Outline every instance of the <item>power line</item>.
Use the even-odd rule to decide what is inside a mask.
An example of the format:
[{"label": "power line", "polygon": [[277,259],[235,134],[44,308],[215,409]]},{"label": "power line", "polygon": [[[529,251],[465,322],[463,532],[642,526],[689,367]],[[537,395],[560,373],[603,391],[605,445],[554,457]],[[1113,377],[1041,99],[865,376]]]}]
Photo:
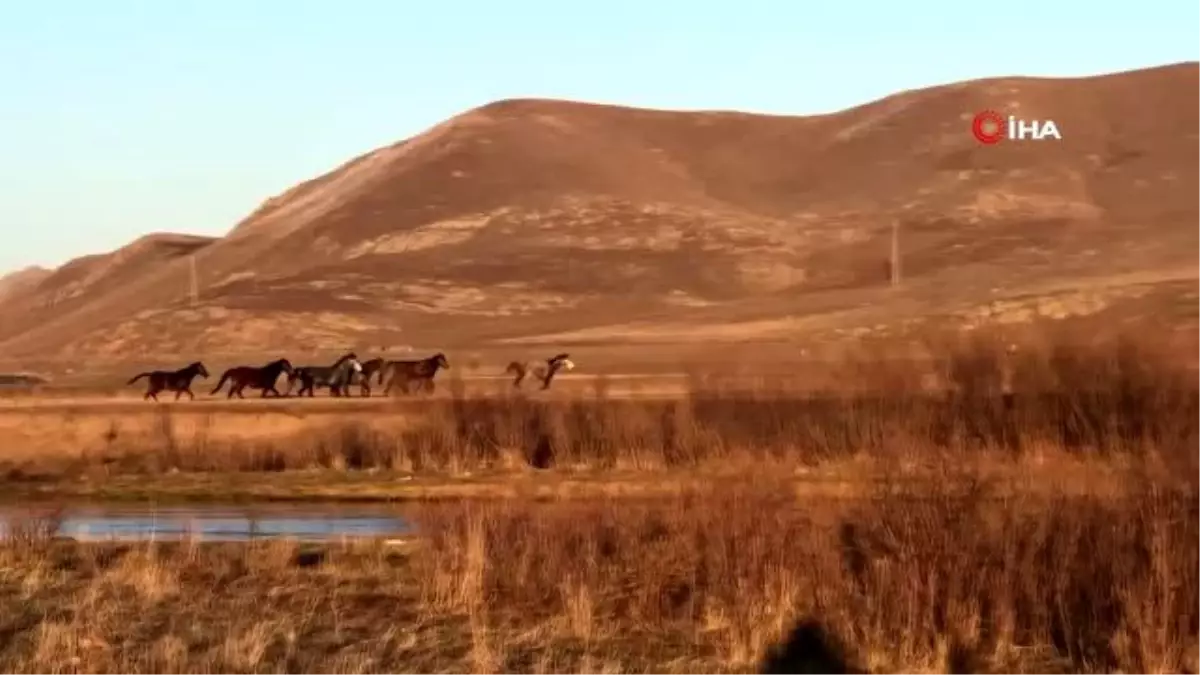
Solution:
[{"label": "power line", "polygon": [[198,277],[195,256],[194,254],[189,256],[190,270],[190,291],[191,303],[193,307],[198,305]]},{"label": "power line", "polygon": [[890,284],[893,288],[899,286],[901,279],[899,233],[899,220],[895,218],[892,222],[890,264]]}]

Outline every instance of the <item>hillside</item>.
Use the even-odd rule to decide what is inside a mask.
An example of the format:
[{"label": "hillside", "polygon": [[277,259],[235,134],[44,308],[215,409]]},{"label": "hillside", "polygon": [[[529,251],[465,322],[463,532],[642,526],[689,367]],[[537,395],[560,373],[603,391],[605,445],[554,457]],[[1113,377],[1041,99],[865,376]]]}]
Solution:
[{"label": "hillside", "polygon": [[0,276],[0,302],[5,298],[30,292],[38,284],[44,279],[52,274],[51,270],[38,266],[29,266],[4,275]]},{"label": "hillside", "polygon": [[[998,78],[910,91],[830,115],[791,117],[722,112],[671,112],[552,100],[508,100],[473,109],[410,139],[371,152],[267,201],[220,239],[154,234],[112,253],[77,259],[37,281],[0,292],[0,350],[13,358],[45,356],[133,359],[162,355],[261,353],[271,349],[320,350],[349,344],[471,346],[512,342],[615,342],[819,338],[895,330],[929,319],[1015,322],[1117,311],[1127,319],[1150,315],[1194,323],[1197,268],[1198,65],[1188,63],[1088,78]],[[982,146],[970,134],[971,117],[983,109],[1058,122],[1064,141]],[[889,291],[887,261],[893,223],[901,233],[903,285]],[[191,304],[191,257],[198,272],[199,302]]]}]

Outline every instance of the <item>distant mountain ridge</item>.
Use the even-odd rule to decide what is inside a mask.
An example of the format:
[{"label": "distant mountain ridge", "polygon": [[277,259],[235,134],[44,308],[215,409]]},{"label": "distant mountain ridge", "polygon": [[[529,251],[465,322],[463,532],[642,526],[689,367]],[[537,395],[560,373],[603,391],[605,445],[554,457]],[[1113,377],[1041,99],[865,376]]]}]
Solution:
[{"label": "distant mountain ridge", "polygon": [[[537,99],[500,101],[466,112],[411,138],[366,154],[266,201],[222,238],[155,233],[114,252],[78,258],[53,271],[26,270],[0,278],[0,351],[9,356],[131,358],[149,354],[249,353],[272,349],[321,349],[344,344],[487,344],[541,340],[752,339],[760,335],[852,334],[906,325],[925,316],[952,314],[969,323],[997,302],[1034,303],[1052,295],[1059,314],[1087,314],[1136,303],[1159,287],[1193,279],[1197,268],[1198,64],[1191,62],[1088,78],[995,78],[909,91],[834,114],[798,117],[722,112],[677,112]],[[970,135],[970,117],[983,108],[1019,112],[1022,117],[1056,120],[1063,142],[980,144]],[[883,303],[893,223],[902,234],[904,291]],[[198,302],[193,305],[191,258],[197,271]],[[1056,315],[1035,307],[1027,318]]]}]

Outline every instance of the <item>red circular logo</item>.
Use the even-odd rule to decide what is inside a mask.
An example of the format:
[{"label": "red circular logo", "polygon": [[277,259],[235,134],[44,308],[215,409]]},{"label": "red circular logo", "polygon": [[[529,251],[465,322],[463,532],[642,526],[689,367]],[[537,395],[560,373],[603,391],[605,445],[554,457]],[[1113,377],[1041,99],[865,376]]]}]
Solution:
[{"label": "red circular logo", "polygon": [[996,144],[1005,137],[1005,120],[998,112],[988,110],[976,114],[972,122],[972,133],[979,142],[986,144]]}]

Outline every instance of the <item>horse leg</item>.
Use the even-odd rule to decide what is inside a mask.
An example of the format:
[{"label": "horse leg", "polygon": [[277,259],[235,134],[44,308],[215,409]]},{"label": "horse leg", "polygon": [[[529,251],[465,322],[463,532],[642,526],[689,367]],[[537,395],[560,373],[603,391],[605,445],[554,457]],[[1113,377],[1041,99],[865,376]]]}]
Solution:
[{"label": "horse leg", "polygon": [[190,402],[191,401],[195,399],[194,395],[190,388],[183,390],[188,394]]},{"label": "horse leg", "polygon": [[183,391],[181,390],[176,390],[175,392],[175,396],[174,401],[179,401],[182,395]]},{"label": "horse leg", "polygon": [[410,381],[409,376],[402,374],[396,374],[389,383],[389,388],[393,389],[399,385],[402,394],[407,395],[410,393],[409,387]]}]

